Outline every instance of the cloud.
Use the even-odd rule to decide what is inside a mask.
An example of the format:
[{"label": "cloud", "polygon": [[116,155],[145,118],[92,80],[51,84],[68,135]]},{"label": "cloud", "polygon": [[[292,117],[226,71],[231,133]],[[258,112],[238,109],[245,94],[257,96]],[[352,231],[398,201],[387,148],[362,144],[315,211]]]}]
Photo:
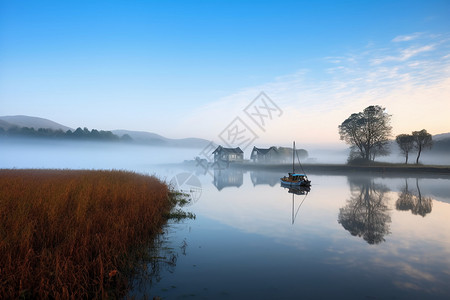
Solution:
[{"label": "cloud", "polygon": [[391,56],[391,55],[383,57],[379,57],[372,60],[372,64],[377,65],[381,64],[386,62],[393,61],[403,62],[409,60],[409,59],[422,53],[431,51],[435,49],[435,45],[423,45],[425,46],[417,47],[411,47],[404,49],[400,51],[399,55],[395,56]]},{"label": "cloud", "polygon": [[248,104],[263,90],[283,111],[283,115],[268,122],[264,132],[256,127],[252,128],[258,136],[258,141],[265,144],[278,143],[295,139],[307,143],[340,143],[336,127],[352,113],[360,111],[370,105],[378,104],[384,106],[393,117],[394,134],[425,128],[430,132],[435,133],[450,132],[446,114],[450,109],[450,58],[449,54],[450,40],[435,36],[422,41],[416,41],[414,46],[399,47],[390,43],[383,45],[372,44],[361,50],[356,50],[333,57],[324,57],[320,69],[302,69],[294,73],[276,77],[273,81],[259,85],[245,88],[233,94],[206,105],[195,111],[183,120],[183,127],[188,128],[192,127],[213,139],[237,116],[249,125],[253,127],[252,121],[247,118],[243,111]]},{"label": "cloud", "polygon": [[423,33],[419,32],[414,33],[409,35],[404,35],[398,36],[391,40],[394,42],[402,42],[411,41],[416,39],[423,35]]}]

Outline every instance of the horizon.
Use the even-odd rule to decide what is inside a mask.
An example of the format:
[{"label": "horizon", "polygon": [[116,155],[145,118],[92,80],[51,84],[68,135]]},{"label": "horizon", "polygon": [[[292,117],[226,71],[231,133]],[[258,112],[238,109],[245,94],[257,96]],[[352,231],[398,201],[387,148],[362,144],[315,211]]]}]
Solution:
[{"label": "horizon", "polygon": [[[346,118],[370,105],[382,105],[392,117],[393,135],[425,129],[433,135],[450,132],[447,114],[450,109],[450,3],[446,1],[380,1],[375,3],[319,1],[314,3],[291,1],[279,3],[273,1],[165,3],[108,1],[67,2],[47,1],[39,4],[32,1],[10,2],[1,1],[0,41],[3,49],[0,58],[0,115],[25,115],[45,118],[69,127],[108,130],[120,129],[151,132],[173,139],[195,137],[220,142],[227,139],[233,127],[253,133],[246,137],[258,145],[289,144],[294,140],[303,141],[305,145],[333,145],[344,148],[346,144],[339,140],[338,127]],[[233,146],[240,140],[228,141]]]}]

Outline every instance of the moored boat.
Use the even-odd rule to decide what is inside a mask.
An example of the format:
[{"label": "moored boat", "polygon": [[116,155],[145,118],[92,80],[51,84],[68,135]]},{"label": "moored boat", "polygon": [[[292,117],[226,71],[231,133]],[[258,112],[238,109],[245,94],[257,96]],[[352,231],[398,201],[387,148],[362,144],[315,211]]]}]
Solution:
[{"label": "moored boat", "polygon": [[311,181],[310,181],[305,173],[296,173],[295,170],[295,156],[296,152],[295,145],[295,140],[293,143],[293,157],[292,168],[293,168],[292,172],[288,173],[288,176],[283,176],[285,177],[280,178],[281,182],[282,185],[287,186],[305,186],[309,187],[311,185]]},{"label": "moored boat", "polygon": [[288,176],[283,176],[285,177],[280,178],[281,182],[282,185],[293,186],[309,186],[311,185],[311,181],[307,178],[306,174],[292,173],[288,173]]}]

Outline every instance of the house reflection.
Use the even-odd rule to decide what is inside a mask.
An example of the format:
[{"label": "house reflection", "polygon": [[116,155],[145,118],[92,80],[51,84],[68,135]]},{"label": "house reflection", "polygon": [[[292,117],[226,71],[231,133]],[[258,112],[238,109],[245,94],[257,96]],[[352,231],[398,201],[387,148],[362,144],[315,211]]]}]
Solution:
[{"label": "house reflection", "polygon": [[368,244],[378,244],[386,240],[384,236],[390,233],[390,227],[391,219],[385,197],[385,195],[388,190],[385,186],[381,185],[375,184],[372,178],[366,177],[348,177],[348,179],[352,195],[347,201],[346,206],[342,207],[339,212],[338,221],[342,226],[354,236],[362,237]]},{"label": "house reflection", "polygon": [[417,194],[409,190],[408,185],[408,180],[409,179],[405,178],[405,185],[401,193],[399,193],[399,197],[396,203],[396,209],[400,211],[406,211],[411,210],[411,214],[418,215],[424,217],[432,211],[432,200],[430,197],[426,197],[422,196],[419,185],[419,180],[420,179],[416,178],[416,182]]},{"label": "house reflection", "polygon": [[226,187],[235,187],[239,188],[243,183],[243,170],[241,169],[229,168],[215,168],[214,171],[214,179],[213,183],[214,185],[219,191]]},{"label": "house reflection", "polygon": [[265,172],[257,171],[251,171],[250,173],[250,177],[253,184],[253,186],[260,185],[268,185],[273,187],[274,186],[280,182],[280,175],[276,173]]}]

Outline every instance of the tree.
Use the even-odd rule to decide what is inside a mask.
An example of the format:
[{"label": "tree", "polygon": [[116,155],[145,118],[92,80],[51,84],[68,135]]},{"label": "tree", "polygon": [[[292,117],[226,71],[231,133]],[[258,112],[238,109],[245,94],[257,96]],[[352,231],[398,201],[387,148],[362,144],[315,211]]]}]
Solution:
[{"label": "tree", "polygon": [[403,155],[404,153],[405,157],[405,164],[409,163],[408,162],[408,155],[410,151],[414,148],[414,137],[411,135],[405,134],[401,134],[396,136],[396,141]]},{"label": "tree", "polygon": [[296,155],[297,155],[299,159],[306,159],[309,155],[308,151],[304,149],[296,149]]},{"label": "tree", "polygon": [[[293,152],[293,148],[285,147],[277,147],[276,150],[278,154],[278,159],[282,162],[292,162]],[[300,160],[305,159],[309,156],[309,154],[307,150],[303,149],[296,149],[296,154]]]},{"label": "tree", "polygon": [[391,116],[385,112],[385,108],[375,105],[377,106],[369,106],[362,111],[364,112],[354,113],[338,126],[340,137],[340,139],[351,145],[353,150],[359,152],[360,157],[366,160],[375,160],[376,155],[388,155],[389,136],[390,138],[392,128],[390,125]]},{"label": "tree", "polygon": [[433,143],[431,134],[430,134],[424,129],[420,130],[422,131],[413,131],[412,135],[414,139],[414,146],[418,153],[416,161],[416,164],[419,164],[419,160],[422,150],[431,148]]},{"label": "tree", "polygon": [[72,136],[76,138],[83,138],[84,135],[84,131],[79,127],[73,132]]}]

